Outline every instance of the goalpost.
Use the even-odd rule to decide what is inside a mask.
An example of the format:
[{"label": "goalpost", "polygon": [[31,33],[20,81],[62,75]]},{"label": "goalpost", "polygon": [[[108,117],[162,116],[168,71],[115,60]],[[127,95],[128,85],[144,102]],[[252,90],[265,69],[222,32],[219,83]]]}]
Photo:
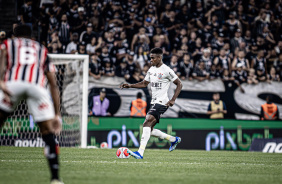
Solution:
[{"label": "goalpost", "polygon": [[[80,147],[85,148],[87,147],[87,135],[88,113],[88,85],[89,55],[81,55],[59,54],[49,54],[49,56],[52,60],[55,66],[66,65],[64,66],[70,65],[74,65],[73,72],[75,73],[74,81],[72,81],[69,85],[62,89],[61,94],[62,92],[61,98],[62,96],[61,102],[62,102],[61,106],[62,116],[63,119],[67,120],[66,116],[69,117],[73,114],[70,113],[78,113],[79,117],[80,131],[79,130],[80,136],[79,135],[80,142]],[[75,110],[71,107],[65,104],[71,100],[68,96],[68,91],[71,85],[78,86],[78,96],[74,95],[78,100],[78,104],[74,103],[73,105],[78,107],[73,107],[77,110]],[[66,75],[70,75],[66,69],[64,72],[67,72]],[[74,69],[76,67],[76,72]],[[82,77],[80,76],[82,72]],[[57,80],[60,82],[60,79]]]},{"label": "goalpost", "polygon": [[[56,72],[57,82],[60,93],[60,107],[63,123],[63,128],[61,134],[57,138],[61,146],[66,147],[80,146],[82,148],[87,148],[87,135],[88,113],[88,81],[89,59],[89,55],[59,54],[48,54],[56,68]],[[32,116],[28,114],[28,110],[25,101],[22,101],[17,108],[13,115],[8,118],[0,132],[0,145],[30,147],[41,147],[45,145],[40,137],[39,129],[33,120]]]}]

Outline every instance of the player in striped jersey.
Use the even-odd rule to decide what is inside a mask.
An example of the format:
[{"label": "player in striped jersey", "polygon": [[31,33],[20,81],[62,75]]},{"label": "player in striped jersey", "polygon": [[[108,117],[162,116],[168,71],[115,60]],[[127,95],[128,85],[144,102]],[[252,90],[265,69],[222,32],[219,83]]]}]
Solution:
[{"label": "player in striped jersey", "polygon": [[[0,128],[2,127],[7,118],[15,109],[21,100],[26,99],[30,112],[39,126],[42,137],[46,145],[44,153],[49,163],[51,174],[51,184],[62,184],[58,175],[59,166],[58,159],[58,146],[54,137],[54,134],[59,134],[61,130],[62,124],[59,108],[59,95],[54,72],[55,72],[55,68],[48,58],[47,53],[47,49],[42,45],[37,42],[30,39],[31,35],[31,30],[29,26],[25,25],[22,25],[15,28],[14,30],[16,38],[5,40],[1,46],[0,59]],[[52,104],[49,94],[45,87],[48,81],[53,102]]]}]

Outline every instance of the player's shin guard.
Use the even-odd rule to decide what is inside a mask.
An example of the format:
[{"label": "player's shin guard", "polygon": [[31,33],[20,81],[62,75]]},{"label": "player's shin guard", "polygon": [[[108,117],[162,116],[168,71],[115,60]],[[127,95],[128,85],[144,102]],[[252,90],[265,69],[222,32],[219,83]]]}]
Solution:
[{"label": "player's shin guard", "polygon": [[142,136],[140,143],[140,146],[138,152],[139,152],[141,156],[143,156],[147,143],[150,138],[150,136],[151,128],[149,127],[143,127],[143,131]]},{"label": "player's shin guard", "polygon": [[173,142],[177,139],[176,138],[161,131],[157,129],[153,129],[151,133],[152,136],[157,137],[161,139],[165,139],[171,142]]},{"label": "player's shin guard", "polygon": [[54,135],[54,134],[49,133],[51,134],[43,135],[42,134],[42,139],[43,139],[46,145],[45,144],[44,152],[45,156],[47,159],[50,167],[51,173],[51,180],[55,179],[59,179],[58,173],[59,169],[59,164],[58,160],[59,148],[56,142]]}]

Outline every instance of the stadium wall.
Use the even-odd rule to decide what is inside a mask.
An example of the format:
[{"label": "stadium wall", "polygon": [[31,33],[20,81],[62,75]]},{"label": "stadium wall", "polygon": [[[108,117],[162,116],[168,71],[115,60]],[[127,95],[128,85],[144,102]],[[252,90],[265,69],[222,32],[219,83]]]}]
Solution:
[{"label": "stadium wall", "polygon": [[[175,135],[182,137],[182,141],[177,148],[184,149],[197,149],[210,151],[211,150],[232,150],[245,151],[249,150],[253,139],[258,138],[278,138],[282,137],[282,126],[281,122],[275,121],[259,121],[237,120],[212,120],[206,119],[166,118],[162,118],[159,124],[156,125],[157,128],[168,133],[168,134]],[[101,118],[89,117],[88,128],[88,145],[97,146],[102,142],[107,142],[110,148],[123,146],[136,148],[139,147],[139,143],[142,133],[142,124],[145,118],[107,118],[105,117]],[[169,146],[169,142],[165,140],[160,140],[151,136],[148,145],[149,148],[163,148],[167,149]]]}]

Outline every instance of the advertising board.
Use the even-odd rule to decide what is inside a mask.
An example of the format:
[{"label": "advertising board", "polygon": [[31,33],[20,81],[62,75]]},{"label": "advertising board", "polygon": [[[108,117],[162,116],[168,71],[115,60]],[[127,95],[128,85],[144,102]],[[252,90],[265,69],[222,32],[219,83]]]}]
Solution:
[{"label": "advertising board", "polygon": [[[175,119],[167,118],[163,118],[155,128],[159,129],[171,135],[176,135],[182,138],[182,142],[177,147],[181,149],[197,149],[210,151],[211,150],[233,150],[248,151],[253,140],[257,138],[277,138],[282,137],[282,126],[281,122],[273,121],[258,121],[236,120],[220,120],[198,119],[191,119],[179,118]],[[90,117],[88,125],[88,145],[97,146],[102,142],[107,142],[110,148],[123,146],[137,148],[139,147],[139,143],[142,133],[142,125],[144,118],[98,118]],[[168,141],[159,139],[151,136],[147,147],[152,148],[168,148],[170,144]]]}]

